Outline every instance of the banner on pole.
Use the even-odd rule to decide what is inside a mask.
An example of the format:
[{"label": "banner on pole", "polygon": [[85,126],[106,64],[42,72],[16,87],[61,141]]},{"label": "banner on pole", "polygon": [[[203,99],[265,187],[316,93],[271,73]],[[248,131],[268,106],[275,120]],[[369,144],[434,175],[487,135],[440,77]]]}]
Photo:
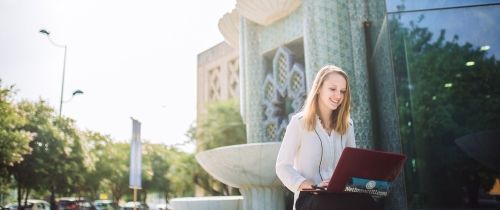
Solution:
[{"label": "banner on pole", "polygon": [[132,118],[132,135],[130,149],[130,171],[129,184],[130,188],[137,189],[141,189],[142,187],[141,175],[142,155],[140,135],[141,123],[138,121]]}]

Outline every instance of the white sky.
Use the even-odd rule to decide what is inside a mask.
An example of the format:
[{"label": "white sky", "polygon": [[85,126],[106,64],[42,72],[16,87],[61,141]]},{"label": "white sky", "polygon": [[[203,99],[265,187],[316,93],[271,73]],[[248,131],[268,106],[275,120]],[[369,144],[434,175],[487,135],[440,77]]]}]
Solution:
[{"label": "white sky", "polygon": [[[73,90],[80,89],[86,92],[63,104],[63,115],[73,118],[80,129],[87,129],[110,135],[114,140],[129,141],[132,133],[131,116],[142,122],[141,135],[143,140],[170,145],[187,140],[185,133],[196,117],[196,80],[197,54],[224,40],[217,27],[218,20],[226,13],[234,8],[235,0],[180,0],[176,1],[156,0],[0,0],[0,76],[3,87],[14,84],[17,90],[16,100],[25,99],[36,101],[40,97],[45,100],[58,111],[59,106],[64,49],[53,46],[46,37],[37,31],[44,29],[49,31],[54,42],[68,45],[64,98],[69,100]],[[193,146],[183,148],[191,152]]]}]

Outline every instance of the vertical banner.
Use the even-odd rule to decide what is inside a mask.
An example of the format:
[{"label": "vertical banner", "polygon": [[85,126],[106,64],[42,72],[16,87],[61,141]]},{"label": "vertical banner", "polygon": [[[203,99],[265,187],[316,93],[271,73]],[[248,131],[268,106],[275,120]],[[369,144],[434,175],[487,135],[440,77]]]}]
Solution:
[{"label": "vertical banner", "polygon": [[132,135],[130,149],[130,168],[129,187],[133,189],[141,189],[141,172],[142,158],[140,134],[141,123],[135,119],[131,118],[132,120]]}]

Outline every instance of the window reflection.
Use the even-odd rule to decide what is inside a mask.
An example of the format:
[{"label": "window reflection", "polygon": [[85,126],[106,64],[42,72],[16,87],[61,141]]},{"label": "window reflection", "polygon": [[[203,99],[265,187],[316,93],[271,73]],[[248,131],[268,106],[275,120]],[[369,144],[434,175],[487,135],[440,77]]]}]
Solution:
[{"label": "window reflection", "polygon": [[[475,159],[458,147],[455,140],[463,136],[500,128],[500,42],[500,27],[497,27],[497,22],[500,18],[500,5],[483,6],[425,11],[396,13],[388,15],[400,118],[400,131],[403,147],[410,160],[405,169],[408,204],[411,209],[448,208],[491,208],[499,203],[489,193],[500,173]],[[500,149],[484,147],[483,150]]]},{"label": "window reflection", "polygon": [[486,5],[491,4],[500,3],[500,0],[412,0],[414,1],[406,0],[386,0],[386,7],[388,12],[396,12],[405,11],[422,10],[437,9],[444,8],[459,7],[479,5]]}]

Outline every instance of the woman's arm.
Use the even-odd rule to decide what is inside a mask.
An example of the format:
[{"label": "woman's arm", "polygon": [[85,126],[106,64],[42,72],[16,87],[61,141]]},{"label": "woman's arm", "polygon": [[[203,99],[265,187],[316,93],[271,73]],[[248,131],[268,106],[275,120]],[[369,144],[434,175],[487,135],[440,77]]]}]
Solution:
[{"label": "woman's arm", "polygon": [[297,155],[300,148],[301,136],[301,132],[303,128],[298,119],[295,115],[291,120],[287,127],[281,146],[280,150],[277,157],[276,166],[276,173],[279,178],[282,182],[289,190],[294,191],[298,191],[306,185],[310,186],[310,182],[305,182],[306,180],[294,167],[294,161]]}]

